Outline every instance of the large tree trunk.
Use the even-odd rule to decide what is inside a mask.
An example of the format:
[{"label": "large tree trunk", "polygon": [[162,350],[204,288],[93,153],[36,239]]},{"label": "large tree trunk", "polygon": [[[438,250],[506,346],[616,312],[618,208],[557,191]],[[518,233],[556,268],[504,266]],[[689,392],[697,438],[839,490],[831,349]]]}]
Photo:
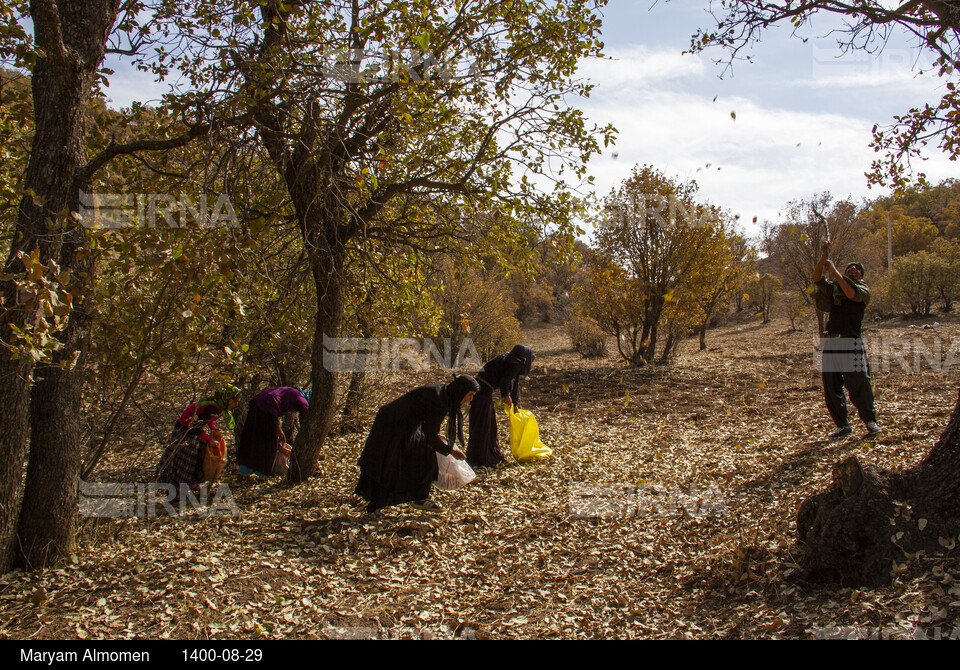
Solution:
[{"label": "large tree trunk", "polygon": [[363,398],[364,387],[366,376],[364,371],[360,370],[355,370],[351,372],[349,385],[345,395],[339,428],[342,432],[358,432],[361,428],[361,410]]},{"label": "large tree trunk", "polygon": [[805,549],[803,564],[809,576],[850,585],[881,585],[890,581],[891,572],[921,550],[933,553],[942,549],[940,538],[955,538],[960,530],[960,399],[949,422],[936,445],[919,465],[902,473],[896,473],[861,464],[855,456],[834,465],[833,483],[827,490],[804,501],[799,510],[797,521],[798,535]]},{"label": "large tree trunk", "polygon": [[[30,373],[30,367],[24,358],[14,359],[5,351],[0,354],[0,377],[3,381],[3,400],[0,404],[0,573],[7,572],[13,564],[16,547],[16,532],[19,513],[21,507],[22,483],[27,443],[29,396],[26,379]],[[24,314],[20,310],[4,319],[0,327],[0,341],[10,342],[11,326],[23,326]],[[4,304],[10,304],[13,295],[12,282],[5,282],[4,292]],[[6,270],[16,269],[8,263]]]},{"label": "large tree trunk", "polygon": [[[32,75],[35,133],[23,185],[28,194],[21,201],[16,228],[5,268],[8,272],[23,271],[16,254],[38,249],[41,261],[75,257],[70,249],[63,249],[65,232],[78,226],[66,213],[77,200],[75,174],[85,157],[83,116],[97,69],[102,61],[107,37],[117,13],[118,0],[89,0],[84,2],[35,0],[30,4],[38,56]],[[29,514],[44,510],[52,502],[43,496],[65,481],[68,491],[75,491],[79,466],[78,439],[65,443],[66,436],[79,433],[53,425],[35,426],[30,459],[62,470],[54,477],[43,476],[40,495],[20,505],[27,437],[27,419],[29,412],[28,365],[5,354],[0,355],[0,373],[4,386],[4,402],[0,404],[0,573],[9,568],[18,545],[16,533],[21,508]],[[52,421],[76,422],[79,408],[79,380],[72,377],[68,390],[55,380],[49,383],[66,394],[43,399]],[[36,318],[36,314],[15,310],[4,315],[0,328],[0,338],[10,343],[11,327]],[[30,521],[19,524],[20,530],[44,536],[52,525],[36,528]],[[11,306],[14,290],[8,281],[3,289],[6,306]],[[69,453],[78,466],[62,465],[60,459]],[[60,358],[73,356],[68,349]],[[65,467],[74,473],[72,482],[67,472]],[[53,534],[63,536],[63,528]]]},{"label": "large tree trunk", "polygon": [[[322,246],[314,243],[316,238],[308,240],[312,268],[317,291],[317,308],[311,360],[311,374],[312,394],[306,418],[295,440],[287,481],[293,485],[303,482],[315,473],[320,450],[334,422],[336,414],[337,379],[334,371],[324,364],[324,335],[331,338],[339,337],[343,318],[343,268],[346,249],[333,232]],[[327,221],[331,231],[336,231],[338,226],[332,221]]]},{"label": "large tree trunk", "polygon": [[[30,396],[31,444],[23,502],[19,521],[20,561],[27,568],[50,567],[72,550],[77,519],[77,484],[82,466],[82,430],[80,420],[82,400],[83,372],[91,327],[91,318],[86,309],[86,300],[80,299],[75,303],[66,328],[59,338],[64,346],[56,354],[52,365],[38,366],[35,372],[37,380]],[[78,229],[65,236],[61,264],[76,273],[89,273],[92,268],[92,256],[77,260],[74,252],[82,247],[83,231]]]}]

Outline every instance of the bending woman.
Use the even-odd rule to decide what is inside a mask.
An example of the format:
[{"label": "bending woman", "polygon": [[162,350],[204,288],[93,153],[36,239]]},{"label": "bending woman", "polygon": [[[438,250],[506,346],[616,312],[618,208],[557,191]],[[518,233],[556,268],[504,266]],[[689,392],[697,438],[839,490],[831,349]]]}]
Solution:
[{"label": "bending woman", "polygon": [[193,488],[198,487],[207,480],[203,466],[204,456],[207,445],[220,439],[221,434],[215,422],[222,417],[227,428],[232,429],[234,424],[231,410],[237,406],[240,390],[232,385],[225,385],[216,391],[212,397],[204,398],[188,406],[174,425],[169,444],[161,456],[157,469],[157,482],[176,485],[186,484]]},{"label": "bending woman", "polygon": [[[423,509],[438,510],[441,506],[429,499],[430,488],[438,473],[436,453],[451,454],[460,459],[464,458],[463,452],[455,448],[455,440],[463,441],[461,406],[471,400],[480,387],[474,378],[466,375],[458,377],[448,385],[436,384],[418,387],[379,409],[359,460],[361,476],[354,492],[368,501],[367,511],[375,512],[385,507],[410,502]],[[446,441],[438,434],[445,416],[448,420]]]},{"label": "bending woman", "polygon": [[516,345],[509,353],[497,356],[486,363],[476,377],[482,387],[471,405],[469,417],[470,427],[466,456],[470,466],[495,466],[505,460],[499,445],[496,420],[493,403],[493,392],[498,389],[504,404],[512,404],[519,410],[519,377],[530,373],[534,355],[530,347],[523,345]]},{"label": "bending woman", "polygon": [[292,387],[277,387],[266,389],[257,394],[250,400],[246,417],[237,447],[237,460],[241,474],[256,475],[262,477],[285,474],[289,464],[289,450],[285,451],[286,439],[281,426],[282,417],[289,412],[298,412],[300,417],[300,425],[304,426],[304,419],[309,406],[308,392]]}]

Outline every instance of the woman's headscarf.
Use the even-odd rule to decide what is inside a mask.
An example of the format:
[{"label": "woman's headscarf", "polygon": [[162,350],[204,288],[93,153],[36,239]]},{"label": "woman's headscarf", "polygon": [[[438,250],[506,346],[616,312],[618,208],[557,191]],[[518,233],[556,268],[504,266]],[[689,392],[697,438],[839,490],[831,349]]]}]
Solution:
[{"label": "woman's headscarf", "polygon": [[528,346],[517,344],[509,353],[509,355],[521,360],[521,366],[520,375],[528,375],[531,370],[532,363],[535,357],[530,347]]},{"label": "woman's headscarf", "polygon": [[445,387],[448,413],[447,432],[447,443],[453,446],[456,439],[464,446],[463,425],[463,418],[461,408],[461,403],[464,397],[470,392],[479,392],[480,388],[479,384],[474,377],[467,375],[460,375]]},{"label": "woman's headscarf", "polygon": [[221,411],[221,417],[225,422],[228,429],[233,430],[235,427],[235,422],[232,413],[229,409],[229,401],[238,398],[241,392],[239,388],[229,384],[225,384],[217,389],[211,398],[202,399],[197,405],[198,409],[204,405],[211,403],[216,404]]},{"label": "woman's headscarf", "polygon": [[224,407],[232,400],[238,398],[241,392],[239,388],[230,384],[224,384],[216,391],[214,396],[215,400],[222,402]]}]

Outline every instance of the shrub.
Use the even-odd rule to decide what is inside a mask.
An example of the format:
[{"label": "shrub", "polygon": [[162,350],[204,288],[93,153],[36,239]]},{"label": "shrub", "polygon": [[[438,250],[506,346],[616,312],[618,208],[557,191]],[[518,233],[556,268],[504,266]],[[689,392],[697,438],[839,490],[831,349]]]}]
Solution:
[{"label": "shrub", "polygon": [[577,314],[572,317],[567,323],[566,328],[575,350],[584,358],[597,358],[606,356],[606,335],[600,328],[598,324],[594,319]]},{"label": "shrub", "polygon": [[442,324],[438,335],[452,339],[454,351],[458,351],[465,338],[471,338],[482,361],[509,350],[521,339],[519,321],[514,317],[517,307],[511,298],[509,288],[505,281],[492,278],[484,278],[477,268],[457,268],[450,262],[446,262],[442,269],[439,286],[435,289],[436,298],[443,312]]}]

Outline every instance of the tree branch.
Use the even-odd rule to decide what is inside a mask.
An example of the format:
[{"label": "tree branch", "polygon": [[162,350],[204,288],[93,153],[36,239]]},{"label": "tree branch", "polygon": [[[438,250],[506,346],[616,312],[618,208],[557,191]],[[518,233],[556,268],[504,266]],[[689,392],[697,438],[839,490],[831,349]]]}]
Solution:
[{"label": "tree branch", "polygon": [[196,138],[209,134],[212,130],[227,127],[238,125],[250,119],[252,114],[248,113],[220,121],[196,124],[178,136],[164,139],[150,139],[138,140],[123,144],[118,144],[111,140],[109,145],[86,164],[75,172],[75,181],[82,183],[90,180],[99,170],[116,157],[122,155],[133,154],[144,151],[162,151],[184,146]]}]

